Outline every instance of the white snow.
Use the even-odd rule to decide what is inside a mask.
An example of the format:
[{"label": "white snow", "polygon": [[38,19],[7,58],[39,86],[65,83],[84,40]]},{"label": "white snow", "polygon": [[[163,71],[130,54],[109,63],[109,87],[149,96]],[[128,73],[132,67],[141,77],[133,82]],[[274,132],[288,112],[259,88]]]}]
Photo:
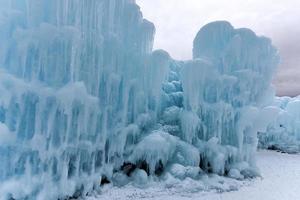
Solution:
[{"label": "white snow", "polygon": [[300,198],[300,192],[299,188],[300,184],[300,155],[296,155],[284,154],[272,151],[266,151],[264,150],[257,153],[257,164],[261,171],[262,179],[257,179],[250,184],[249,186],[241,188],[239,191],[232,192],[219,194],[212,194],[205,197],[206,200],[269,200],[296,200]]},{"label": "white snow", "polygon": [[[136,200],[140,199],[149,200],[187,200],[191,199],[196,200],[276,200],[296,200],[300,198],[300,192],[299,188],[300,184],[300,155],[294,155],[278,153],[278,152],[262,150],[257,152],[257,164],[261,171],[262,178],[259,178],[251,180],[238,181],[231,179],[219,177],[209,178],[206,180],[210,183],[210,187],[205,187],[201,181],[197,182],[187,178],[183,181],[176,184],[160,183],[153,184],[146,189],[141,189],[128,185],[122,188],[108,186],[101,192],[104,192],[96,197],[90,197],[86,200]],[[226,192],[227,188],[231,192]]]}]

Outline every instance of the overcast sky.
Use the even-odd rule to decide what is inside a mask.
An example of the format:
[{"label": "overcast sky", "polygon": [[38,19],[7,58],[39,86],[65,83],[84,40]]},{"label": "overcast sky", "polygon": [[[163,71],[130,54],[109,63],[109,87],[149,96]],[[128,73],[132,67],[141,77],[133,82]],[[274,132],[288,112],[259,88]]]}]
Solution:
[{"label": "overcast sky", "polygon": [[245,27],[250,28],[255,31],[258,35],[264,35],[271,38],[275,46],[279,49],[281,57],[281,63],[276,77],[274,81],[278,95],[289,95],[291,96],[300,95],[300,0],[136,0],[140,6],[145,18],[153,22],[156,27],[156,33],[154,49],[163,49],[169,52],[174,59],[188,59],[192,58],[192,43],[195,36],[199,29],[204,25],[209,22],[217,20],[228,20],[235,28]]}]

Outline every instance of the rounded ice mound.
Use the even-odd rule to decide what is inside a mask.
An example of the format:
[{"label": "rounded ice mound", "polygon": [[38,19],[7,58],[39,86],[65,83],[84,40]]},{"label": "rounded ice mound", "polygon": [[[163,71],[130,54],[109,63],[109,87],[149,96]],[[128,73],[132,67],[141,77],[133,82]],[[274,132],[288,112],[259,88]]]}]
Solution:
[{"label": "rounded ice mound", "polygon": [[200,58],[210,60],[218,68],[221,73],[230,73],[236,71],[245,69],[254,71],[260,74],[263,74],[267,83],[271,79],[274,71],[275,70],[279,60],[277,49],[273,47],[270,39],[258,36],[251,30],[246,28],[235,29],[229,22],[223,21],[217,21],[208,24],[201,28],[194,40],[193,53],[193,58],[195,59]]},{"label": "rounded ice mound", "polygon": [[162,131],[156,130],[158,131],[153,131],[150,135],[146,136],[143,140],[138,143],[133,152],[133,153],[129,159],[131,161],[134,163],[137,163],[145,161],[149,166],[148,165],[150,173],[150,174],[154,174],[155,171],[160,164],[164,166],[166,165],[168,161],[172,158],[176,150],[177,138],[163,131]]},{"label": "rounded ice mound", "polygon": [[244,178],[243,174],[242,176],[239,170],[235,169],[231,169],[228,174],[229,177],[236,179],[244,179]]},{"label": "rounded ice mound", "polygon": [[137,168],[133,174],[133,179],[136,186],[145,186],[147,184],[148,178],[147,174],[144,170],[138,169]]},{"label": "rounded ice mound", "polygon": [[119,172],[114,174],[113,175],[112,180],[113,178],[113,184],[118,187],[120,187],[124,186],[129,183],[130,180],[129,179],[127,175],[123,173]]},{"label": "rounded ice mound", "polygon": [[176,178],[180,179],[184,179],[188,177],[193,179],[197,179],[202,172],[202,170],[198,167],[187,166],[187,167],[180,164],[172,164],[169,169],[171,174],[172,175]]},{"label": "rounded ice mound", "polygon": [[219,57],[219,56],[224,50],[234,33],[234,29],[233,27],[229,22],[225,21],[217,21],[208,24],[202,27],[196,36],[194,40],[193,55],[194,59],[202,57],[202,58],[206,58]]}]

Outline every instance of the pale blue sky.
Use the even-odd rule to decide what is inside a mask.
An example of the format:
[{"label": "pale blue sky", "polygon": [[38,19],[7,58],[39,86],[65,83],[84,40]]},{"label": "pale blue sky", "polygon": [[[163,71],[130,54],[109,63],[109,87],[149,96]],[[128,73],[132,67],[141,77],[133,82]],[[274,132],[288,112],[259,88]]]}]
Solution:
[{"label": "pale blue sky", "polygon": [[271,38],[280,51],[281,57],[281,64],[279,68],[277,77],[274,81],[278,95],[295,95],[300,94],[300,0],[201,0],[136,0],[146,18],[154,23],[156,27],[156,34],[154,48],[165,49],[176,59],[190,59],[192,56],[192,42],[196,34],[201,27],[209,22],[217,20],[225,20],[230,21],[236,28],[243,27],[251,28],[259,35],[264,35]]}]

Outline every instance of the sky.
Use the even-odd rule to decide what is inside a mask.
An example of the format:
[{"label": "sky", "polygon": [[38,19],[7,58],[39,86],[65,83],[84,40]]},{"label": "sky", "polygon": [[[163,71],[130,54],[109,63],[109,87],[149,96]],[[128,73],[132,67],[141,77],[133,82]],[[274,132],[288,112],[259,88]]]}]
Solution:
[{"label": "sky", "polygon": [[227,20],[236,28],[240,28],[244,27],[252,29],[259,35],[263,35],[272,39],[274,45],[278,48],[281,59],[278,70],[273,82],[278,96],[293,96],[300,95],[300,0],[136,0],[137,4],[141,7],[144,17],[154,23],[156,27],[156,34],[154,44],[154,49],[163,49],[169,52],[173,58],[184,60],[192,58],[192,43],[195,36],[202,26],[212,21],[221,20]]}]

